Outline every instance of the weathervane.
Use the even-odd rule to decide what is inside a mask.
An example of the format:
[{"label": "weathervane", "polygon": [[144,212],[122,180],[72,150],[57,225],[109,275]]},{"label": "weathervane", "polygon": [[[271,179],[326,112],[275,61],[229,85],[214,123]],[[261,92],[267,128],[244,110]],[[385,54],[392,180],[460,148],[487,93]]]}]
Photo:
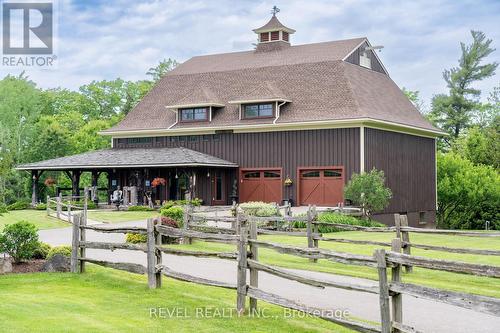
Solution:
[{"label": "weathervane", "polygon": [[281,11],[280,10],[276,5],[274,6],[273,7],[271,11],[271,14],[274,16],[276,16],[277,13]]}]

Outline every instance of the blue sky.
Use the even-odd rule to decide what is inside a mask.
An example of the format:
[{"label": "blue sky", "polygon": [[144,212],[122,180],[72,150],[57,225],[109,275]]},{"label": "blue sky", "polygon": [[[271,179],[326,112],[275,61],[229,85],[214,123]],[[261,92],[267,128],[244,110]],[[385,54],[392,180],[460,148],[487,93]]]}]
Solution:
[{"label": "blue sky", "polygon": [[[251,1],[221,0],[217,1],[199,0],[132,1],[118,0],[106,1],[84,0],[78,1],[60,0],[57,7],[59,19],[57,43],[59,64],[56,70],[26,70],[27,74],[42,87],[47,88],[60,86],[74,89],[93,80],[112,79],[118,77],[131,80],[144,79],[146,71],[161,59],[170,57],[182,62],[196,55],[249,50],[257,38],[251,30],[262,25],[270,18],[270,10],[275,3],[281,10],[278,17],[286,25],[298,31],[292,36],[292,44],[302,44],[365,36],[375,45],[384,45],[384,49],[379,54],[394,81],[401,87],[420,91],[428,107],[433,94],[447,91],[442,76],[443,69],[456,65],[460,50],[459,41],[470,42],[470,29],[480,30],[493,40],[493,46],[498,49],[488,60],[500,62],[500,1],[403,0],[397,1],[384,0],[372,1],[355,0]],[[483,90],[484,96],[500,83],[500,73],[493,78],[484,81],[476,86]],[[17,74],[21,71],[0,67],[0,77],[9,74]]]}]

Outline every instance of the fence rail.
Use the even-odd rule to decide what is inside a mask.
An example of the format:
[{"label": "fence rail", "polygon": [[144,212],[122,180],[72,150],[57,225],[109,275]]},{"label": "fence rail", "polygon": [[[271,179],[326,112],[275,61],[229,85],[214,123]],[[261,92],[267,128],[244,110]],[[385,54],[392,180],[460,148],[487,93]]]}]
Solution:
[{"label": "fence rail", "polygon": [[[162,283],[162,276],[199,284],[236,290],[236,310],[241,314],[257,310],[259,300],[284,307],[301,311],[360,332],[417,332],[417,330],[404,324],[402,295],[404,294],[440,302],[491,315],[500,316],[500,299],[472,294],[449,291],[402,282],[402,267],[420,267],[428,269],[495,278],[500,278],[500,267],[420,257],[401,252],[405,245],[412,244],[402,234],[406,232],[404,218],[399,217],[395,228],[390,229],[400,238],[394,238],[391,243],[368,241],[355,241],[338,238],[324,237],[317,232],[319,223],[314,222],[317,213],[313,208],[307,215],[307,233],[301,232],[299,236],[308,238],[308,247],[291,246],[257,239],[261,235],[269,232],[258,227],[264,220],[249,218],[239,209],[231,228],[218,228],[199,225],[185,217],[186,225],[181,229],[154,224],[153,219],[148,219],[147,228],[132,227],[128,228],[87,226],[81,214],[75,216],[73,228],[73,245],[71,263],[72,272],[84,272],[86,262],[140,274],[147,274],[149,288],[160,288]],[[330,310],[307,306],[275,294],[264,291],[259,288],[259,271],[308,286],[324,289],[329,287],[379,295],[380,326],[350,320],[332,315]],[[313,261],[320,259],[338,262],[344,264],[370,267],[378,271],[378,286],[366,286],[353,283],[332,281],[303,275],[287,269],[258,261],[261,247],[281,253],[309,259]],[[222,282],[195,276],[176,271],[162,263],[162,253],[171,255],[186,256],[231,260],[237,262],[237,272],[233,283]],[[136,264],[112,262],[87,258],[84,251],[88,248],[110,250],[134,250],[146,253],[147,266]],[[188,245],[192,239],[237,245],[235,252],[222,252],[189,250],[163,246],[161,242],[163,236],[181,239]],[[91,242],[86,240],[85,230],[107,233],[139,233],[147,235],[147,245],[141,245],[121,243]],[[386,247],[390,246],[392,250],[378,249],[370,256],[339,252],[318,248],[318,241],[352,242],[356,244]],[[247,297],[250,303],[247,308]]]}]

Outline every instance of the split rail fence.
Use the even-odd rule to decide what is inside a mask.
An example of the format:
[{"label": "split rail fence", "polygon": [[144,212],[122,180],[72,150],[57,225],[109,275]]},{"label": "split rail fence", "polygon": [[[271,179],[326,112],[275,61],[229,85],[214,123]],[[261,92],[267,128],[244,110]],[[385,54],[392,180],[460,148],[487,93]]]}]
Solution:
[{"label": "split rail fence", "polygon": [[[404,324],[402,295],[404,294],[445,303],[491,315],[500,316],[500,299],[450,291],[406,283],[401,280],[402,266],[414,266],[428,269],[496,278],[500,278],[500,267],[427,258],[400,253],[403,241],[396,237],[390,244],[391,250],[378,249],[370,256],[339,252],[313,247],[299,247],[259,240],[258,235],[270,232],[258,227],[264,219],[249,217],[239,209],[236,217],[217,217],[220,221],[233,223],[234,228],[220,228],[196,223],[196,218],[189,221],[182,229],[156,224],[153,219],[148,219],[147,228],[131,227],[111,227],[87,226],[83,214],[75,215],[73,227],[73,244],[71,262],[72,272],[84,272],[86,262],[140,274],[147,274],[149,288],[159,288],[162,284],[162,276],[199,284],[227,288],[236,290],[236,309],[240,315],[258,311],[258,300],[307,313],[326,320],[360,332],[418,332],[417,330]],[[259,288],[259,272],[263,272],[285,279],[322,289],[329,287],[379,295],[380,326],[334,316],[331,309],[323,309],[305,305]],[[378,286],[364,286],[353,283],[339,282],[310,277],[259,261],[259,251],[262,247],[280,253],[309,259],[313,261],[320,259],[350,265],[370,267],[378,271]],[[237,261],[237,272],[234,283],[221,282],[175,271],[162,262],[162,253],[173,255],[212,258]],[[88,258],[85,252],[87,248],[110,250],[120,249],[143,251],[147,258],[147,265],[113,262]],[[180,239],[187,243],[194,239],[235,245],[236,252],[210,252],[180,249],[162,245],[162,235]],[[147,245],[122,243],[90,242],[86,240],[86,230],[109,233],[138,233],[147,235]],[[304,233],[314,240],[320,240],[319,235],[313,231]],[[310,227],[314,226],[312,213],[307,215]],[[388,278],[388,270],[391,270],[391,279]],[[186,221],[191,216],[188,211]],[[292,232],[276,231],[289,234]]]},{"label": "split rail fence", "polygon": [[[88,203],[89,197],[89,193],[86,187],[84,191],[84,196],[63,196],[61,192],[57,197],[53,197],[47,196],[46,203],[46,208],[47,216],[53,217],[72,223],[75,214],[79,214],[83,213],[84,217],[87,218]],[[77,201],[81,201],[81,205],[77,205],[73,204]]]}]

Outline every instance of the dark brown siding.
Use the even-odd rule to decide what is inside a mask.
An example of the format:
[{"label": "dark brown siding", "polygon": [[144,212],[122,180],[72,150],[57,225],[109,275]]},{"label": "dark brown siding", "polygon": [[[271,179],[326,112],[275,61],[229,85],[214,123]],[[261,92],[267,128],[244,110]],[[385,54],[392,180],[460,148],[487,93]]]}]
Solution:
[{"label": "dark brown siding", "polygon": [[[371,51],[368,51],[368,55],[371,61],[371,69],[378,72],[382,73],[387,74],[384,69],[382,65],[378,60],[373,51],[369,50]],[[359,59],[361,50],[365,47],[369,46],[367,45],[369,44],[365,43],[357,49],[350,55],[345,60],[345,61],[356,65],[360,65],[360,61]]]},{"label": "dark brown siding", "polygon": [[[346,174],[344,179],[349,180],[353,172],[359,172],[359,128],[347,128],[345,129],[332,129],[252,133],[224,133],[218,134],[218,140],[212,135],[207,136],[208,141],[203,141],[203,136],[197,136],[195,141],[189,141],[188,137],[185,142],[174,141],[167,137],[154,138],[150,144],[159,147],[176,147],[181,146],[208,154],[237,163],[240,168],[251,168],[276,167],[283,168],[283,177],[289,176],[293,181],[293,185],[289,187],[284,187],[283,192],[284,198],[291,198],[296,202],[297,181],[296,176],[297,168],[307,166],[344,166]],[[115,148],[136,147],[146,147],[145,143],[128,144],[126,139],[115,139],[114,144]],[[210,198],[210,187],[199,184],[202,198],[206,200]],[[231,182],[227,181],[228,194],[232,186]]]},{"label": "dark brown siding", "polygon": [[411,225],[418,225],[418,212],[425,212],[428,224],[434,224],[434,213],[436,205],[435,196],[435,146],[434,139],[398,133],[366,128],[365,133],[365,170],[368,171],[374,168],[385,171],[388,187],[393,191],[393,198],[389,206],[384,213],[413,213],[409,217]]}]

